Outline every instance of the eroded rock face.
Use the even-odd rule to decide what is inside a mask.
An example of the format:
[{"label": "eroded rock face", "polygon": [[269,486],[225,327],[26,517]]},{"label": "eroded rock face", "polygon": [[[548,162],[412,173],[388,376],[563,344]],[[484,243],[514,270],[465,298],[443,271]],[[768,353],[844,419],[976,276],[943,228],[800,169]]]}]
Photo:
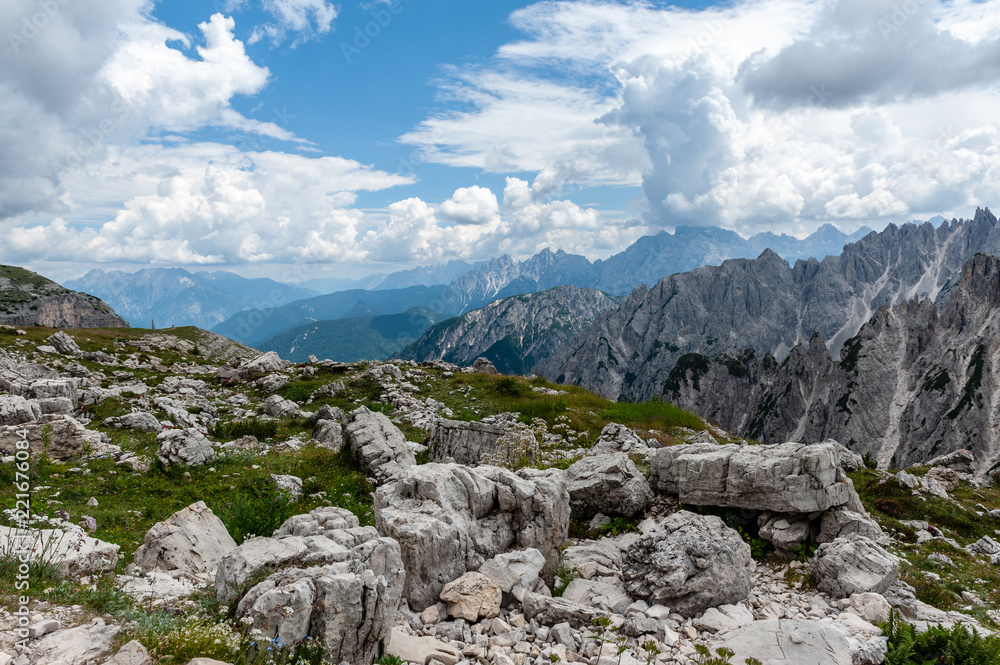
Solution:
[{"label": "eroded rock face", "polygon": [[48,344],[55,348],[58,353],[65,355],[76,355],[82,352],[75,340],[63,331],[60,331],[47,338]]},{"label": "eroded rock face", "polygon": [[525,468],[517,473],[496,467],[482,466],[472,469],[458,464],[428,464],[409,468],[393,483],[379,488],[374,502],[378,532],[399,542],[407,572],[404,593],[412,609],[420,611],[436,603],[444,585],[469,571],[478,570],[487,560],[512,549],[534,548],[539,550],[553,569],[556,563],[557,549],[567,538],[570,512],[569,497],[565,474],[557,470],[539,471]]},{"label": "eroded rock face", "polygon": [[616,423],[610,423],[603,428],[600,436],[588,454],[594,455],[620,452],[641,454],[648,457],[650,451],[647,442],[626,426]]},{"label": "eroded rock face", "polygon": [[[289,644],[307,635],[329,649],[335,662],[368,665],[386,650],[402,592],[404,572],[398,544],[390,538],[380,538],[374,528],[359,528],[357,518],[347,511],[339,508],[323,508],[287,521],[277,530],[274,538],[254,538],[242,544],[223,559],[216,577],[217,598],[222,602],[230,602],[245,584],[267,570],[278,570],[247,591],[237,604],[236,617],[247,619],[252,627],[261,630],[265,639],[277,638]],[[293,535],[313,529],[311,535]]]},{"label": "eroded rock face", "polygon": [[156,437],[159,447],[157,458],[166,466],[173,464],[182,464],[188,466],[199,466],[211,462],[215,456],[211,443],[203,433],[193,428],[163,431]]},{"label": "eroded rock face", "polygon": [[277,418],[286,417],[293,417],[299,415],[300,409],[298,405],[294,402],[277,395],[272,395],[265,400],[264,409],[266,415]]},{"label": "eroded rock face", "polygon": [[61,414],[51,414],[42,416],[33,422],[20,425],[0,428],[0,450],[7,454],[12,454],[21,438],[17,432],[26,430],[30,453],[44,452],[54,459],[65,460],[78,455],[87,454],[99,455],[120,452],[119,448],[105,443],[99,432],[88,430],[72,417]]},{"label": "eroded rock face", "polygon": [[708,608],[724,604],[735,604],[747,598],[753,586],[753,572],[755,567],[748,544],[733,530],[725,526],[720,518],[681,511],[670,516],[655,530],[642,536],[625,551],[622,570],[626,591],[634,598],[640,598],[652,604],[662,604],[685,616],[692,616]]},{"label": "eroded rock face", "polygon": [[499,373],[497,369],[491,361],[483,357],[478,357],[473,364],[473,369],[475,373],[479,373],[495,375]]},{"label": "eroded rock face", "polygon": [[873,541],[863,536],[840,537],[831,542],[820,545],[810,563],[811,571],[817,582],[817,588],[839,598],[846,598],[855,593],[871,592],[880,594],[886,591],[896,579],[899,567],[899,559],[886,551]]},{"label": "eroded rock face", "polygon": [[478,465],[486,453],[496,453],[498,449],[497,442],[503,433],[503,428],[485,423],[439,419],[434,422],[430,430],[429,443],[429,459],[434,462],[443,462],[450,458],[455,462],[471,466]]},{"label": "eroded rock face", "polygon": [[657,450],[651,457],[651,483],[661,491],[678,496],[681,502],[693,505],[721,506],[787,513],[807,513],[824,511],[832,507],[847,504],[856,494],[839,465],[839,456],[832,441],[820,444],[789,443],[767,446],[717,445],[706,443],[670,447]]},{"label": "eroded rock face", "polygon": [[764,512],[758,519],[759,534],[761,538],[770,542],[778,549],[786,551],[791,551],[809,539],[812,524],[807,515],[789,515]]},{"label": "eroded rock face", "polygon": [[343,446],[343,433],[341,423],[334,420],[318,420],[312,436],[319,446],[337,452],[341,450]]},{"label": "eroded rock face", "polygon": [[344,421],[344,439],[358,464],[369,473],[383,479],[397,478],[405,469],[416,464],[415,457],[402,432],[383,413],[370,411],[367,407],[361,407],[345,415]]},{"label": "eroded rock face", "polygon": [[106,427],[114,427],[149,433],[158,432],[162,429],[162,425],[153,414],[145,412],[134,412],[126,415],[106,419],[102,424]]},{"label": "eroded rock face", "polygon": [[769,619],[753,622],[744,627],[725,633],[721,637],[724,644],[735,652],[734,662],[743,662],[744,658],[752,657],[770,665],[798,665],[808,663],[812,665],[853,665],[850,646],[844,632],[829,622],[781,619]]},{"label": "eroded rock face", "polygon": [[11,395],[0,395],[0,425],[7,426],[14,426],[31,422],[39,418],[42,414],[40,406],[37,401],[24,399],[24,397]]},{"label": "eroded rock face", "polygon": [[499,614],[502,597],[502,589],[487,576],[479,572],[468,572],[457,579],[444,585],[439,598],[448,605],[448,612],[450,616],[472,622],[495,617]]},{"label": "eroded rock face", "polygon": [[204,503],[199,501],[176,513],[166,520],[155,524],[145,535],[143,544],[135,553],[135,563],[143,573],[158,571],[199,582],[214,580],[217,567],[224,556],[237,547],[222,521]]},{"label": "eroded rock face", "polygon": [[120,551],[120,546],[90,537],[77,525],[66,524],[59,528],[32,530],[30,540],[23,540],[25,532],[18,529],[0,526],[0,551],[10,552],[15,551],[15,547],[24,547],[32,560],[42,559],[58,567],[61,574],[65,577],[78,577],[113,570],[117,564]]},{"label": "eroded rock face", "polygon": [[821,528],[816,540],[820,543],[831,542],[837,538],[842,536],[846,537],[863,536],[881,544],[888,544],[888,538],[876,521],[868,516],[851,510],[846,507],[838,507],[825,512],[821,519]]},{"label": "eroded rock face", "polygon": [[585,518],[600,513],[630,517],[644,510],[652,498],[652,492],[648,482],[629,457],[624,452],[584,457],[567,469],[571,506]]},{"label": "eroded rock face", "polygon": [[101,662],[103,658],[110,654],[114,640],[120,631],[120,627],[106,624],[102,618],[94,618],[90,622],[71,628],[66,628],[50,633],[31,643],[31,648],[27,662],[33,665],[55,665],[60,663],[88,665]]}]

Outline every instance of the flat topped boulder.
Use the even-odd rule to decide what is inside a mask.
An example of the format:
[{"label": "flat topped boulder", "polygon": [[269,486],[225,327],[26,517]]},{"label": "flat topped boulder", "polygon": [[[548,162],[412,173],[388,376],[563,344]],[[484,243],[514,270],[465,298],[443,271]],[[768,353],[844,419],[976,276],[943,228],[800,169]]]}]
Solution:
[{"label": "flat topped boulder", "polygon": [[840,466],[839,450],[833,441],[817,444],[789,443],[759,446],[703,443],[675,446],[658,450],[651,456],[651,483],[662,492],[678,496],[681,502],[692,505],[705,505],[789,513],[807,513],[824,511],[836,506],[848,504],[855,495],[853,488]]}]

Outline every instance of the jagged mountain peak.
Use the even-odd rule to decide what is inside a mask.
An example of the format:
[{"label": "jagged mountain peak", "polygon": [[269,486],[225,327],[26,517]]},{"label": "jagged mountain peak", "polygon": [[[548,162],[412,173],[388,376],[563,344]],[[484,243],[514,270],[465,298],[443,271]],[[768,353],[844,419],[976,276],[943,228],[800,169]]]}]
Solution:
[{"label": "jagged mountain peak", "polygon": [[781,360],[797,345],[818,330],[834,357],[839,357],[842,347],[880,307],[916,298],[943,302],[961,276],[963,263],[980,251],[990,251],[998,234],[996,219],[981,209],[974,218],[935,228],[931,223],[891,225],[845,246],[842,255],[797,262],[793,268],[775,251],[767,248],[755,259],[736,259],[665,278],[644,294],[634,293],[622,305],[604,315],[591,328],[537,368],[545,377],[591,388],[613,398],[640,400],[659,395],[676,361],[687,352],[711,355],[750,348]]},{"label": "jagged mountain peak", "polygon": [[1000,343],[1000,258],[978,253],[961,265],[960,276],[941,315],[931,299],[914,297],[879,308],[846,344],[840,361],[830,358],[817,334],[806,344],[797,344],[781,365],[750,354],[695,355],[676,365],[665,385],[664,398],[734,431],[767,443],[790,440],[818,441],[833,437],[859,453],[868,453],[884,467],[905,467],[965,448],[973,452],[976,472],[986,474],[1000,462],[1000,430],[994,405],[1000,396]]}]

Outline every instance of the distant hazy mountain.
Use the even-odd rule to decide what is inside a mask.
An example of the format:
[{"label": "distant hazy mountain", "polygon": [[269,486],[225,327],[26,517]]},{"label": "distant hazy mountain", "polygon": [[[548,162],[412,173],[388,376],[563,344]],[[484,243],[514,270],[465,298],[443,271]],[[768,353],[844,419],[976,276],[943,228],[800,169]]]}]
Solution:
[{"label": "distant hazy mountain", "polygon": [[318,296],[289,303],[280,307],[247,310],[237,314],[211,329],[216,333],[255,348],[275,336],[303,325],[326,320],[373,315],[398,314],[414,307],[425,307],[450,316],[457,312],[447,310],[441,296],[447,287],[437,286],[416,286],[407,288],[381,291],[353,290]]},{"label": "distant hazy mountain", "polygon": [[619,295],[630,293],[639,284],[654,285],[666,276],[692,270],[707,265],[720,265],[723,261],[736,258],[755,258],[768,248],[789,262],[812,257],[821,259],[827,256],[840,254],[844,246],[871,233],[871,228],[865,227],[850,235],[845,234],[828,223],[806,238],[801,240],[784,234],[760,233],[746,240],[733,231],[712,227],[678,226],[673,235],[666,232],[640,238],[627,249],[603,262],[599,261],[594,264],[594,277],[585,285]]},{"label": "distant hazy mountain", "polygon": [[383,290],[407,288],[411,286],[424,286],[447,285],[477,265],[463,261],[453,260],[443,264],[415,268],[386,274],[380,273],[357,279],[320,278],[306,281],[299,284],[300,287],[311,289],[321,294],[327,294],[339,291],[360,289],[365,290]]},{"label": "distant hazy mountain", "polygon": [[566,284],[601,290],[614,295],[627,295],[639,284],[654,285],[664,277],[708,265],[716,265],[733,258],[754,258],[768,248],[789,261],[812,257],[819,259],[840,253],[844,246],[872,233],[867,226],[848,236],[828,223],[804,239],[764,232],[745,239],[735,232],[715,227],[680,226],[672,234],[665,232],[642,237],[622,252],[603,261],[591,262],[582,256],[546,249],[520,263],[506,255],[481,264],[452,282],[444,295],[445,302],[460,311],[475,309],[499,298],[536,292]]},{"label": "distant hazy mountain", "polygon": [[449,285],[442,297],[449,309],[462,312],[478,308],[499,298],[537,292],[558,286],[570,284],[585,287],[593,278],[593,264],[583,256],[569,254],[561,250],[554,252],[546,248],[534,256],[519,263],[508,256],[493,259],[464,274]]},{"label": "distant hazy mountain", "polygon": [[149,328],[154,319],[158,327],[193,325],[205,329],[209,329],[242,310],[268,303],[278,306],[315,295],[314,291],[280,283],[264,278],[250,279],[225,271],[191,273],[179,268],[142,270],[135,272],[92,270],[80,279],[67,282],[67,288],[94,294],[107,302],[134,327]]},{"label": "distant hazy mountain", "polygon": [[271,338],[258,346],[260,350],[277,352],[283,359],[304,363],[312,353],[321,359],[349,362],[364,360],[385,360],[418,338],[432,325],[441,319],[443,315],[426,308],[412,308],[405,312],[391,315],[355,317],[320,321],[303,325]]},{"label": "distant hazy mountain", "polygon": [[599,291],[565,285],[538,293],[506,297],[455,318],[448,319],[431,327],[423,336],[400,353],[401,358],[422,361],[441,359],[468,367],[480,356],[490,359],[502,374],[526,374],[539,361],[547,357],[561,345],[567,343],[588,326],[601,314],[616,305],[619,300]]}]

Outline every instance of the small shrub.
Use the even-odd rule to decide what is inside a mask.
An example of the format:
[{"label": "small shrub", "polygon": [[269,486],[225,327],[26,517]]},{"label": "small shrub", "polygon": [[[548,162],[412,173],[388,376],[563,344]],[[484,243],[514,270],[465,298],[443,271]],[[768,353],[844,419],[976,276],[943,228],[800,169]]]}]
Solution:
[{"label": "small shrub", "polygon": [[[697,643],[694,647],[698,657],[691,661],[696,665],[730,665],[732,657],[736,654],[732,650],[725,647],[721,647],[716,649],[715,655],[712,654],[708,647]],[[763,665],[756,659],[751,657],[744,660],[745,665]]]},{"label": "small shrub", "polygon": [[637,532],[638,528],[634,521],[621,517],[613,517],[610,522],[601,527],[601,536],[607,536],[616,537],[625,533],[632,532]]},{"label": "small shrub", "polygon": [[228,441],[240,438],[244,436],[253,436],[260,440],[273,439],[277,434],[279,422],[271,420],[265,420],[258,418],[251,418],[246,420],[222,423],[211,428],[209,432],[212,437],[221,441]]},{"label": "small shrub", "polygon": [[161,634],[149,633],[135,636],[148,650],[153,658],[163,665],[180,665],[198,657],[212,658],[226,662],[233,662],[239,653],[242,641],[241,635],[229,623],[215,623],[201,617],[193,616],[183,621],[170,625],[167,631]]},{"label": "small shrub", "polygon": [[560,564],[557,568],[555,574],[556,578],[558,578],[558,582],[552,590],[552,597],[561,597],[572,580],[579,577],[579,573],[576,567],[565,564]]},{"label": "small shrub", "polygon": [[899,518],[903,516],[904,512],[896,499],[888,498],[879,498],[874,500],[873,504],[877,510],[890,517]]},{"label": "small shrub", "polygon": [[310,399],[317,386],[312,384],[293,383],[284,387],[277,392],[283,398],[296,402],[303,403]]},{"label": "small shrub", "polygon": [[797,560],[801,562],[805,562],[811,559],[814,555],[818,547],[818,545],[814,543],[801,543],[794,549],[794,555]]},{"label": "small shrub", "polygon": [[736,529],[740,536],[750,545],[752,558],[756,561],[763,561],[774,548],[770,542],[763,539],[740,526],[737,526]]},{"label": "small shrub", "polygon": [[870,452],[865,452],[862,457],[863,463],[865,467],[872,470],[877,469],[878,464],[876,459],[872,456]]},{"label": "small shrub", "polygon": [[503,377],[494,383],[492,389],[498,395],[504,397],[520,397],[528,394],[528,389],[512,377]]},{"label": "small shrub", "polygon": [[388,654],[383,654],[380,658],[375,661],[378,665],[402,665],[404,661],[400,657]]},{"label": "small shrub", "polygon": [[287,494],[272,484],[255,491],[238,491],[226,505],[217,513],[238,545],[254,536],[270,536],[283,522],[296,513],[296,511]]}]

